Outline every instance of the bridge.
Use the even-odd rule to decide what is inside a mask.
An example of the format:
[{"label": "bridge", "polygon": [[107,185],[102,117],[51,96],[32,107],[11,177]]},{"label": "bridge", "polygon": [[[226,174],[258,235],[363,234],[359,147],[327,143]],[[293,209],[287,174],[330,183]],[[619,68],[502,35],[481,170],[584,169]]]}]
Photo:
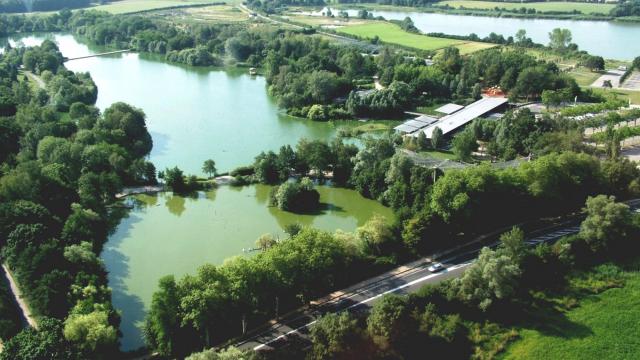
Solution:
[{"label": "bridge", "polygon": [[84,56],[77,57],[71,58],[63,58],[64,62],[66,62],[74,60],[78,60],[83,59],[96,57],[109,55],[122,53],[126,53],[132,51],[132,49],[127,49],[123,50],[119,50],[101,53]]}]

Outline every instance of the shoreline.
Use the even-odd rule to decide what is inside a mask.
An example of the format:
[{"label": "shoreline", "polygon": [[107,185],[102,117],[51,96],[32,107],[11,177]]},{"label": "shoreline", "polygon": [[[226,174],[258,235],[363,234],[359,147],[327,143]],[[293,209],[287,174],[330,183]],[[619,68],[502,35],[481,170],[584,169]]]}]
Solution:
[{"label": "shoreline", "polygon": [[[596,21],[640,24],[640,19],[626,19],[626,17],[599,16],[595,16],[588,14],[573,14],[569,13],[563,14],[550,14],[540,13],[524,15],[516,12],[475,9],[448,9],[441,7],[417,7],[377,4],[375,3],[355,3],[353,4],[331,4],[331,8],[342,10],[349,9],[353,10],[382,11],[411,12],[430,14],[430,13],[437,14],[502,18],[507,18],[529,20],[557,20],[580,21]],[[501,2],[496,2],[498,7]]]}]

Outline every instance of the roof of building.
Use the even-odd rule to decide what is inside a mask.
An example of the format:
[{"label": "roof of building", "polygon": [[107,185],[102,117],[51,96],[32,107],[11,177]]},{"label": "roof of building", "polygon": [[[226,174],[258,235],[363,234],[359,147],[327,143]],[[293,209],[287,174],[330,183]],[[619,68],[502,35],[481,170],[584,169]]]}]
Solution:
[{"label": "roof of building", "polygon": [[444,105],[434,110],[438,112],[445,114],[451,114],[460,110],[464,108],[464,106],[459,105],[451,103]]},{"label": "roof of building", "polygon": [[444,136],[450,132],[451,132],[477,118],[492,111],[502,105],[508,102],[508,99],[503,97],[488,97],[477,101],[450,115],[445,116],[441,118],[436,122],[428,126],[422,130],[429,139],[433,131],[436,127],[440,128]]},{"label": "roof of building", "polygon": [[410,134],[415,132],[428,126],[429,125],[438,121],[438,118],[433,117],[424,115],[422,115],[414,119],[409,120],[402,124],[395,127],[394,129],[401,132]]},{"label": "roof of building", "polygon": [[421,115],[411,121],[416,121],[421,122],[426,124],[430,124],[435,122],[439,120],[439,118],[431,116],[423,115]]},{"label": "roof of building", "polygon": [[411,134],[421,129],[404,123],[395,127],[394,128],[396,131],[408,134]]}]

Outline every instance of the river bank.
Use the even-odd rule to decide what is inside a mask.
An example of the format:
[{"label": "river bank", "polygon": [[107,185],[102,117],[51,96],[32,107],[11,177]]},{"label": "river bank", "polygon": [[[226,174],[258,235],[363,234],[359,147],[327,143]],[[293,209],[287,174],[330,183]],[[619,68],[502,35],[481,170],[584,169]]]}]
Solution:
[{"label": "river bank", "polygon": [[[443,6],[438,3],[434,6],[421,7],[417,7],[390,5],[371,3],[349,4],[332,4],[333,7],[339,10],[352,9],[360,9],[370,11],[389,11],[410,12],[431,13],[452,15],[512,18],[521,19],[540,19],[563,20],[588,21],[612,21],[640,23],[640,19],[636,17],[616,17],[604,14],[562,12],[563,11],[536,11],[536,13],[523,13],[510,9],[509,5],[516,5],[516,3],[493,2],[495,4],[492,8],[472,7],[467,8],[464,6],[470,6],[465,4],[462,9],[456,6]],[[529,9],[534,8],[540,3],[517,3],[519,9],[524,8]],[[445,1],[442,3],[453,3],[456,5],[457,1]],[[473,3],[485,3],[482,1],[473,1]]]},{"label": "river bank", "polygon": [[[608,59],[631,60],[640,54],[640,43],[635,40],[640,37],[640,24],[619,22],[536,19],[520,19],[516,18],[455,15],[436,13],[427,13],[418,11],[414,8],[409,8],[403,11],[376,10],[371,12],[374,17],[381,16],[387,20],[403,20],[407,17],[411,18],[415,27],[425,34],[432,33],[467,36],[474,33],[481,38],[487,37],[492,33],[505,37],[514,36],[521,29],[526,30],[526,36],[532,39],[534,43],[545,44],[549,43],[549,32],[556,28],[561,28],[570,30],[572,34],[572,42],[576,44],[580,50],[584,50],[593,55],[598,55]],[[351,5],[346,11],[350,17],[357,17],[359,12]]]}]

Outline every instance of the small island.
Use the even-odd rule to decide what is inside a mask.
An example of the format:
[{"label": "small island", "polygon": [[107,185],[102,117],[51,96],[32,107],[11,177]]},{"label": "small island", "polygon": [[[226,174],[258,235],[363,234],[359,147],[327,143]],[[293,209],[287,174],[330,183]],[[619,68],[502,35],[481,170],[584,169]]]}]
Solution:
[{"label": "small island", "polygon": [[304,177],[298,182],[286,182],[271,189],[269,205],[271,206],[275,206],[282,210],[299,213],[306,213],[314,211],[318,209],[320,205],[319,200],[320,196],[319,192],[315,189],[314,183],[308,177]]}]

